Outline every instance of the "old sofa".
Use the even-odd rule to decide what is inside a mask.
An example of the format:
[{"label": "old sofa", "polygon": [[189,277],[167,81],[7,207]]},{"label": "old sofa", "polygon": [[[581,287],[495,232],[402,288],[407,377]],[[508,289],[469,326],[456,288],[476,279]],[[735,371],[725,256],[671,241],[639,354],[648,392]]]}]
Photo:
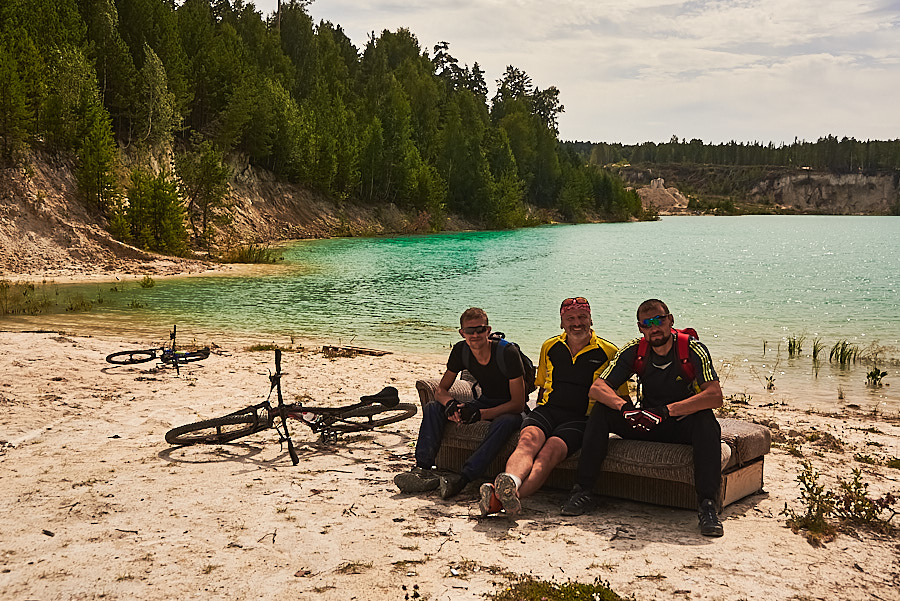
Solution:
[{"label": "old sofa", "polygon": [[[693,480],[692,448],[688,445],[625,440],[613,435],[596,490],[601,495],[696,510],[697,503]],[[770,450],[771,438],[768,428],[737,419],[720,418],[722,433],[722,482],[718,504],[720,509],[763,488],[764,457]],[[436,462],[437,468],[457,471],[483,438],[487,429],[486,421],[469,425],[448,424]],[[573,484],[579,452],[555,468],[545,486],[569,490]],[[513,435],[489,467],[485,477],[492,478],[501,471],[515,447],[519,435]],[[415,383],[422,406],[433,401],[439,380],[420,380]],[[457,379],[450,391],[454,398],[463,401],[472,399],[471,382]]]}]

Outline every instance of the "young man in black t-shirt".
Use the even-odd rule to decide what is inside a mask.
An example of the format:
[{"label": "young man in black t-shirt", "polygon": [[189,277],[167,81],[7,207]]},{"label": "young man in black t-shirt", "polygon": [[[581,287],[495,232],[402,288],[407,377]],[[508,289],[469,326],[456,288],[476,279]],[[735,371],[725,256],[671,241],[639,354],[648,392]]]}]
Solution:
[{"label": "young man in black t-shirt", "polygon": [[608,439],[611,432],[628,439],[689,444],[693,445],[695,482],[699,508],[698,514],[701,533],[706,536],[723,536],[723,527],[716,512],[721,479],[720,427],[713,410],[723,405],[722,391],[707,348],[697,340],[690,337],[685,345],[692,378],[687,377],[678,354],[678,338],[688,334],[673,331],[674,318],[661,300],[651,298],[640,305],[637,312],[638,327],[646,342],[647,349],[639,377],[639,407],[619,396],[613,391],[636,373],[636,363],[642,339],[636,339],[624,346],[591,387],[590,397],[598,403],[588,420],[577,470],[575,487],[562,509],[562,515],[580,515],[595,505],[593,490],[608,450]]},{"label": "young man in black t-shirt", "polygon": [[[464,339],[453,346],[447,363],[447,367],[435,395],[436,401],[425,406],[416,447],[416,466],[413,470],[395,475],[394,482],[402,492],[422,492],[440,487],[441,498],[447,499],[456,495],[471,481],[479,477],[507,440],[520,426],[526,399],[522,360],[517,349],[512,345],[489,340],[490,329],[487,314],[481,309],[475,307],[465,310],[460,319],[460,334]],[[481,420],[490,421],[490,426],[484,440],[463,465],[460,473],[439,477],[432,471],[446,424],[451,421],[458,423],[474,423]],[[473,376],[480,388],[480,395],[472,401],[461,403],[451,397],[449,390],[464,367]],[[506,375],[500,370],[496,354],[503,351]]]}]

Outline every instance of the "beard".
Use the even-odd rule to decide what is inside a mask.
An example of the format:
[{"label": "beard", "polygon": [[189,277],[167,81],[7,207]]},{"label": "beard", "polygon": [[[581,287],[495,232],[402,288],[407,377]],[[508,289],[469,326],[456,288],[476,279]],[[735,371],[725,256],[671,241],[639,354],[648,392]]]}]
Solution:
[{"label": "beard", "polygon": [[670,335],[662,334],[658,337],[652,337],[648,339],[649,345],[653,347],[660,347],[666,344],[670,340]]}]

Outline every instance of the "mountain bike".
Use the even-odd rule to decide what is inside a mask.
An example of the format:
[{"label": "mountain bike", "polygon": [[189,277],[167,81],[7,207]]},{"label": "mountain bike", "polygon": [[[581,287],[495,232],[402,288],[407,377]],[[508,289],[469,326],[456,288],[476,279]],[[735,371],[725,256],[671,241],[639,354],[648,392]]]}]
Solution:
[{"label": "mountain bike", "polygon": [[[360,396],[360,402],[340,407],[312,407],[298,403],[284,404],[281,387],[281,350],[275,350],[275,372],[269,374],[270,388],[268,397],[261,403],[242,409],[221,417],[205,420],[173,428],[165,434],[165,441],[173,445],[210,444],[223,444],[274,427],[279,433],[282,442],[286,442],[289,454],[294,465],[299,462],[288,429],[288,419],[297,420],[321,436],[325,442],[334,442],[342,434],[363,431],[404,420],[416,414],[417,409],[414,404],[400,403],[397,389],[390,385],[374,395]],[[277,405],[273,407],[270,401],[273,391],[276,392]]]},{"label": "mountain bike", "polygon": [[176,366],[176,372],[180,374],[179,365],[207,359],[211,353],[209,347],[188,351],[176,349],[176,326],[173,325],[173,329],[170,334],[170,345],[151,349],[131,350],[113,353],[106,356],[106,361],[116,365],[127,365],[143,363],[158,359],[163,365],[172,365]]}]

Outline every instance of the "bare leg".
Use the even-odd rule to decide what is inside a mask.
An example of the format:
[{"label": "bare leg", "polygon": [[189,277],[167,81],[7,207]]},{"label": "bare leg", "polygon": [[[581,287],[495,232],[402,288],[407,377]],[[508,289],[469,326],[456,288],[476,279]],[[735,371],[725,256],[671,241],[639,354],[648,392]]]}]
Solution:
[{"label": "bare leg", "polygon": [[546,481],[553,469],[568,456],[568,448],[563,440],[552,435],[541,448],[533,463],[532,469],[519,488],[518,493],[520,499],[537,492]]},{"label": "bare leg", "polygon": [[531,472],[536,457],[540,451],[546,439],[542,430],[535,426],[527,426],[522,429],[517,446],[507,462],[505,472],[514,475],[524,482]]}]

